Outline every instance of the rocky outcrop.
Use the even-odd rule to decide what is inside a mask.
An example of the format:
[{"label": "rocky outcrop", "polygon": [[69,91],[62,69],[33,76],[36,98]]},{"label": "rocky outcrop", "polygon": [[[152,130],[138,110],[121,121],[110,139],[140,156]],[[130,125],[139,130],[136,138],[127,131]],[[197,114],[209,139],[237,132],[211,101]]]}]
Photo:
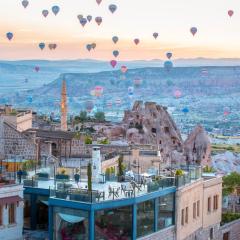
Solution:
[{"label": "rocky outcrop", "polygon": [[201,125],[199,125],[195,127],[195,128],[190,134],[184,143],[184,150],[186,158],[186,162],[192,164],[200,164],[205,166],[206,165],[211,165],[211,145],[210,140],[207,134],[204,129]]}]

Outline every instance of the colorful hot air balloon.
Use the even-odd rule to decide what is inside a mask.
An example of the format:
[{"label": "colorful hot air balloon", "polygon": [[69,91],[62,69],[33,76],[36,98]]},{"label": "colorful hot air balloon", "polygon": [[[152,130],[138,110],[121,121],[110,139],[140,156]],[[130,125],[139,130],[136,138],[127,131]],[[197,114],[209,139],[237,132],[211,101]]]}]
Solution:
[{"label": "colorful hot air balloon", "polygon": [[172,53],[171,52],[167,52],[166,55],[168,59],[171,59],[172,55]]},{"label": "colorful hot air balloon", "polygon": [[22,6],[25,8],[27,8],[28,4],[29,6],[29,1],[25,0],[22,1]]},{"label": "colorful hot air balloon", "polygon": [[121,66],[121,72],[125,74],[128,70],[127,66]]},{"label": "colorful hot air balloon", "polygon": [[96,17],[95,20],[99,27],[101,25],[102,21],[102,17]]},{"label": "colorful hot air balloon", "polygon": [[50,43],[48,46],[50,50],[55,50],[57,48],[57,44],[53,43]]},{"label": "colorful hot air balloon", "polygon": [[108,108],[111,108],[112,106],[112,102],[109,102],[106,104]]},{"label": "colorful hot air balloon", "polygon": [[130,86],[129,88],[128,86],[128,93],[129,95],[133,95],[134,91],[134,87]]},{"label": "colorful hot air balloon", "polygon": [[164,63],[164,67],[167,72],[169,72],[173,67],[173,63],[170,61],[165,61]]},{"label": "colorful hot air balloon", "polygon": [[231,112],[229,107],[225,107],[224,110],[224,116],[228,116]]},{"label": "colorful hot air balloon", "polygon": [[102,1],[103,0],[96,0],[97,4],[100,5]]},{"label": "colorful hot air balloon", "polygon": [[103,93],[103,87],[101,86],[97,86],[94,88],[95,92],[95,96],[97,97],[101,97]]},{"label": "colorful hot air balloon", "polygon": [[39,66],[35,66],[34,70],[37,72],[39,72],[40,68]]},{"label": "colorful hot air balloon", "polygon": [[196,27],[193,27],[190,29],[190,33],[191,32],[194,37],[197,32],[198,31]]},{"label": "colorful hot air balloon", "polygon": [[116,44],[118,42],[119,38],[117,36],[113,36],[112,39],[112,41]]},{"label": "colorful hot air balloon", "polygon": [[113,56],[116,57],[120,56],[119,55],[119,51],[118,50],[114,50],[113,52]]},{"label": "colorful hot air balloon", "polygon": [[156,40],[157,39],[159,35],[156,31],[155,33],[154,31],[153,36]]},{"label": "colorful hot air balloon", "polygon": [[43,9],[42,14],[45,18],[48,16],[49,12],[48,10],[44,10]]},{"label": "colorful hot air balloon", "polygon": [[96,47],[96,43],[93,43],[91,44],[93,51]]},{"label": "colorful hot air balloon", "polygon": [[81,18],[80,20],[80,24],[82,25],[83,28],[86,24],[87,22],[87,19],[85,18]]},{"label": "colorful hot air balloon", "polygon": [[86,109],[88,113],[90,113],[94,107],[94,105],[93,101],[89,101],[91,100],[85,102],[85,109]]},{"label": "colorful hot air balloon", "polygon": [[13,37],[13,33],[12,32],[8,32],[7,34],[6,32],[6,36],[9,41],[11,41]]},{"label": "colorful hot air balloon", "polygon": [[234,13],[234,11],[233,10],[229,10],[228,13],[229,17],[232,17]]},{"label": "colorful hot air balloon", "polygon": [[41,42],[43,43],[39,43],[39,47],[42,51],[45,47],[45,43]]},{"label": "colorful hot air balloon", "polygon": [[179,90],[175,90],[174,93],[175,98],[180,98],[182,96],[182,92]]},{"label": "colorful hot air balloon", "polygon": [[115,104],[118,106],[120,106],[122,102],[120,98],[119,98],[115,100]]},{"label": "colorful hot air balloon", "polygon": [[111,60],[110,63],[113,68],[115,68],[116,64],[117,66],[117,61],[115,60]]},{"label": "colorful hot air balloon", "polygon": [[137,87],[141,85],[142,84],[142,80],[140,78],[136,78],[135,80],[134,78],[134,85]]},{"label": "colorful hot air balloon", "polygon": [[114,13],[117,9],[117,6],[115,4],[111,4],[110,6],[109,4],[109,10],[112,12],[110,13]]},{"label": "colorful hot air balloon", "polygon": [[88,51],[91,51],[92,47],[92,45],[91,44],[87,44],[86,47]]},{"label": "colorful hot air balloon", "polygon": [[91,22],[92,18],[91,14],[90,16],[89,14],[87,17],[88,22]]},{"label": "colorful hot air balloon", "polygon": [[60,7],[58,6],[53,6],[52,8],[52,12],[53,12],[55,16],[59,13],[60,9]]},{"label": "colorful hot air balloon", "polygon": [[182,109],[182,112],[186,114],[189,113],[189,109],[186,107]]},{"label": "colorful hot air balloon", "polygon": [[140,42],[140,41],[137,37],[135,40],[134,38],[134,42],[137,46]]}]

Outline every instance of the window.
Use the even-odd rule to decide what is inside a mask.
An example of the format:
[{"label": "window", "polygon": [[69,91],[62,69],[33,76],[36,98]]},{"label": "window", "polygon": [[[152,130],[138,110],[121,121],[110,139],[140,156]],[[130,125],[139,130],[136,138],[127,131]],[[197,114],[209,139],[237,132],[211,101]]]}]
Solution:
[{"label": "window", "polygon": [[229,235],[230,237],[230,233],[229,232],[225,232],[223,235],[223,240],[229,240],[230,239]]},{"label": "window", "polygon": [[181,212],[181,225],[184,226],[184,209],[182,209]]},{"label": "window", "polygon": [[208,212],[211,212],[211,197],[208,197]]},{"label": "window", "polygon": [[152,133],[156,133],[157,132],[156,128],[152,128]]},{"label": "window", "polygon": [[215,195],[214,198],[213,209],[216,210],[218,209],[218,195]]},{"label": "window", "polygon": [[200,201],[198,199],[197,204],[197,217],[201,216],[200,215]]},{"label": "window", "polygon": [[213,228],[211,228],[210,231],[209,238],[212,239],[213,239],[213,234],[214,236],[213,232]]},{"label": "window", "polygon": [[4,225],[3,224],[3,208],[4,207],[0,206],[0,226]]},{"label": "window", "polygon": [[193,203],[193,219],[196,219],[196,203],[197,202]]},{"label": "window", "polygon": [[186,225],[188,222],[188,207],[186,207],[185,220]]},{"label": "window", "polygon": [[9,220],[9,224],[14,224],[15,222],[15,204],[10,204],[8,207]]}]

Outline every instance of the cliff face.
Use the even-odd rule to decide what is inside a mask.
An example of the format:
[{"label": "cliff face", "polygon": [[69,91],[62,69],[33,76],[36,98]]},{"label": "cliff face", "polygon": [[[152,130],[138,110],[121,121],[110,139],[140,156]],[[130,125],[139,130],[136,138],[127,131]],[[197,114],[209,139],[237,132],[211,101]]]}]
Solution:
[{"label": "cliff face", "polygon": [[196,164],[207,165],[211,165],[211,145],[210,140],[207,134],[202,126],[198,125],[193,130],[188,137],[184,143],[184,150],[186,158],[186,162],[191,164],[198,163]]},{"label": "cliff face", "polygon": [[[134,105],[132,111],[126,111],[122,123],[126,130],[126,137],[129,142],[133,143],[146,144],[157,145],[160,151],[163,158],[167,159],[172,160],[177,163],[182,158],[181,156],[183,152],[183,142],[180,133],[172,119],[168,113],[166,108],[157,104],[153,102],[146,102],[144,105],[142,101],[137,101]],[[174,159],[173,160],[174,156],[178,156],[178,159]],[[175,152],[175,154],[171,153]]]}]

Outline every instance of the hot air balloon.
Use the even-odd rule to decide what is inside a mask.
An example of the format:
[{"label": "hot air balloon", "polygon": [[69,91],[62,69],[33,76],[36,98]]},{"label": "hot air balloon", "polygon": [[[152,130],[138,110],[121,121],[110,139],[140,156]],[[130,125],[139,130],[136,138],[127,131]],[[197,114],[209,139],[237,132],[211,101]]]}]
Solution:
[{"label": "hot air balloon", "polygon": [[94,107],[94,105],[93,101],[86,101],[85,104],[85,109],[86,109],[88,113],[90,113]]},{"label": "hot air balloon", "polygon": [[117,61],[115,60],[111,60],[110,63],[113,68],[115,68],[116,64],[117,66]]},{"label": "hot air balloon", "polygon": [[159,35],[156,31],[155,33],[154,31],[153,36],[156,40],[157,39]]},{"label": "hot air balloon", "polygon": [[224,110],[224,116],[228,116],[230,113],[231,112],[229,107],[225,107]]},{"label": "hot air balloon", "polygon": [[114,50],[113,52],[113,56],[116,57],[120,56],[119,55],[119,51],[118,50]]},{"label": "hot air balloon", "polygon": [[142,81],[140,78],[136,78],[135,80],[134,78],[134,85],[137,87],[141,85]]},{"label": "hot air balloon", "polygon": [[45,18],[48,16],[49,12],[48,10],[44,10],[43,9],[42,14]]},{"label": "hot air balloon", "polygon": [[111,4],[110,6],[109,4],[109,10],[112,12],[110,13],[114,13],[117,9],[117,6],[115,4]]},{"label": "hot air balloon", "polygon": [[137,46],[140,42],[140,40],[136,38],[135,40],[134,38],[134,42]]},{"label": "hot air balloon", "polygon": [[50,43],[48,46],[50,50],[55,50],[57,48],[57,44],[53,43]]},{"label": "hot air balloon", "polygon": [[234,13],[234,11],[233,10],[229,10],[228,13],[229,17],[232,17]]},{"label": "hot air balloon", "polygon": [[182,95],[181,91],[179,90],[175,90],[174,93],[175,98],[180,98]]},{"label": "hot air balloon", "polygon": [[12,32],[8,32],[7,34],[6,32],[6,37],[7,37],[9,41],[11,41],[13,37],[13,33]]},{"label": "hot air balloon", "polygon": [[96,0],[97,4],[100,5],[102,1],[103,0]]},{"label": "hot air balloon", "polygon": [[29,1],[25,0],[22,1],[22,6],[25,8],[27,8],[28,4],[29,6]]},{"label": "hot air balloon", "polygon": [[35,66],[34,70],[37,72],[39,72],[40,68],[39,66]]},{"label": "hot air balloon", "polygon": [[102,17],[96,17],[95,20],[99,27],[101,25],[102,21]]},{"label": "hot air balloon", "polygon": [[91,44],[93,51],[96,47],[96,43],[93,43]]},{"label": "hot air balloon", "polygon": [[39,47],[42,51],[45,47],[45,43],[41,42],[43,43],[39,43]]},{"label": "hot air balloon", "polygon": [[186,114],[189,113],[189,109],[186,107],[182,109],[182,112]]},{"label": "hot air balloon", "polygon": [[128,86],[128,93],[131,97],[133,95],[134,91],[134,87],[130,86],[129,88]]},{"label": "hot air balloon", "polygon": [[116,44],[118,42],[119,38],[117,36],[113,36],[112,39],[112,41]]},{"label": "hot air balloon", "polygon": [[125,66],[121,66],[121,72],[125,74],[128,70],[129,69]]},{"label": "hot air balloon", "polygon": [[95,96],[95,90],[94,89],[90,91],[90,95],[93,96]]},{"label": "hot air balloon", "polygon": [[169,72],[173,67],[173,63],[170,61],[165,61],[164,63],[164,67],[167,72]]},{"label": "hot air balloon", "polygon": [[115,100],[115,104],[118,106],[120,106],[122,102],[120,98],[119,98]]},{"label": "hot air balloon", "polygon": [[79,20],[80,21],[83,17],[83,15],[78,15],[77,17]]},{"label": "hot air balloon", "polygon": [[86,24],[87,22],[87,19],[85,18],[81,18],[80,20],[80,24],[82,25],[83,28]]},{"label": "hot air balloon", "polygon": [[196,27],[193,27],[190,29],[190,33],[191,32],[194,37],[197,32],[198,31]]},{"label": "hot air balloon", "polygon": [[97,97],[101,97],[103,93],[103,87],[101,86],[97,86],[94,88],[95,92],[95,96]]},{"label": "hot air balloon", "polygon": [[90,16],[89,14],[87,17],[88,22],[91,22],[92,18],[91,14]]},{"label": "hot air balloon", "polygon": [[112,102],[108,102],[107,105],[108,108],[111,108],[112,106]]},{"label": "hot air balloon", "polygon": [[92,47],[92,45],[91,44],[87,44],[86,47],[88,51],[91,51]]},{"label": "hot air balloon", "polygon": [[27,96],[27,101],[30,103],[32,103],[33,99],[33,97],[31,96]]},{"label": "hot air balloon", "polygon": [[166,53],[167,58],[170,59],[171,59],[172,55],[171,51],[170,53],[169,51],[168,53]]},{"label": "hot air balloon", "polygon": [[60,7],[58,6],[53,6],[52,8],[52,12],[53,12],[55,16],[59,13],[60,9]]}]

